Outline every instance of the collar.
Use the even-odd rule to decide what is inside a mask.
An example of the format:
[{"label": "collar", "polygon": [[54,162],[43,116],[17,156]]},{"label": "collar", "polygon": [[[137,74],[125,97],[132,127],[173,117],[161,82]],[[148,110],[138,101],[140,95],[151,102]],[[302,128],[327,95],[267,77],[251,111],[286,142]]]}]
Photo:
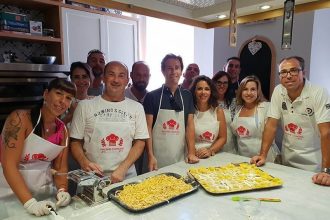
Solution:
[{"label": "collar", "polygon": [[[306,79],[304,79],[304,86],[302,90],[300,95],[294,100],[297,101],[303,101],[304,99],[308,99],[310,96],[311,95],[309,91],[310,91],[311,83]],[[281,93],[282,97],[286,99],[291,102],[291,100],[287,93],[287,91],[283,85],[281,85]]]}]

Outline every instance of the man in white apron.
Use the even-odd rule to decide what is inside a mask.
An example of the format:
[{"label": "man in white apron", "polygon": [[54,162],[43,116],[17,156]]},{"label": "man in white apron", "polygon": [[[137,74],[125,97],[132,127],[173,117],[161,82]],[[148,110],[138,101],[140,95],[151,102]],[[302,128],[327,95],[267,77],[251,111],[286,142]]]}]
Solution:
[{"label": "man in white apron", "polygon": [[[194,127],[193,119],[194,109],[191,93],[187,90],[182,89],[178,86],[179,80],[182,74],[183,65],[182,58],[173,54],[168,54],[163,59],[161,65],[161,69],[165,79],[165,83],[162,87],[147,94],[144,103],[144,105],[149,133],[151,137],[147,142],[148,166],[148,170],[151,171],[184,160],[186,153],[187,155],[187,162],[192,163],[198,162],[198,158],[195,156]],[[185,147],[187,144],[187,153]]]},{"label": "man in white apron", "polygon": [[142,105],[124,96],[124,92],[128,82],[128,70],[125,65],[117,61],[111,61],[105,67],[103,80],[105,85],[105,89],[102,95],[98,96],[91,100],[84,100],[79,103],[74,113],[72,122],[70,135],[71,139],[71,148],[73,156],[84,170],[96,172],[110,177],[112,183],[119,182],[127,178],[136,176],[136,172],[134,163],[142,153],[145,145],[145,139],[149,138],[144,111]]},{"label": "man in white apron", "polygon": [[279,69],[279,73],[281,84],[276,87],[273,93],[268,118],[263,135],[262,147],[259,155],[252,158],[250,162],[261,166],[265,161],[268,151],[275,136],[277,124],[281,117],[284,134],[282,145],[282,164],[310,171],[319,172],[313,178],[313,183],[324,185],[330,185],[326,180],[330,174],[330,136],[328,135],[330,131],[330,99],[326,90],[317,86],[311,85],[304,77],[304,60],[300,57],[295,56],[284,59],[280,62]]}]

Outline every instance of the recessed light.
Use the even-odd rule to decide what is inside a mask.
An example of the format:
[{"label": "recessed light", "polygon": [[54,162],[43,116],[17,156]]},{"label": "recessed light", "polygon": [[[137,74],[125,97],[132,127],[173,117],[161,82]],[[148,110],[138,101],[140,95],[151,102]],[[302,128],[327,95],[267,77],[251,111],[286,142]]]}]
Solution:
[{"label": "recessed light", "polygon": [[223,14],[215,16],[219,19],[223,19],[227,17],[225,14]]},{"label": "recessed light", "polygon": [[259,7],[261,10],[266,10],[271,8],[271,6],[269,5],[263,5]]}]

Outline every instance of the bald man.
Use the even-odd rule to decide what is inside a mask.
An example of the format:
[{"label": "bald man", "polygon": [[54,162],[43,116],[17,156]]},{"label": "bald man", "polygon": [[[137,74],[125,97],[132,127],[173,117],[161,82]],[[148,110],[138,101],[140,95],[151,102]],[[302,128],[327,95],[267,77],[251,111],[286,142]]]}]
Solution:
[{"label": "bald man", "polygon": [[112,183],[123,181],[124,179],[136,176],[136,171],[134,163],[140,156],[144,149],[146,139],[149,138],[144,110],[141,104],[125,97],[124,92],[129,80],[128,75],[128,70],[125,64],[117,61],[111,61],[105,67],[103,77],[105,87],[102,95],[90,100],[84,100],[79,103],[74,113],[70,131],[72,153],[74,157],[79,163],[82,169],[88,171],[94,171],[100,174],[109,176]]}]

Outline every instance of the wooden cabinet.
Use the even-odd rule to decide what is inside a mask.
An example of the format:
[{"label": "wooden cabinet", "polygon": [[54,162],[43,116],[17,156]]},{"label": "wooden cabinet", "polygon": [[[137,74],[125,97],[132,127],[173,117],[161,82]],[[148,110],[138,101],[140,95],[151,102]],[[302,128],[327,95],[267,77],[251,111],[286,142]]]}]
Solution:
[{"label": "wooden cabinet", "polygon": [[[57,64],[64,64],[63,53],[63,42],[62,38],[61,15],[61,7],[62,3],[60,1],[50,0],[1,0],[0,4],[5,4],[15,6],[19,8],[35,10],[40,12],[44,16],[43,27],[50,28],[54,30],[54,37],[42,36],[32,35],[24,33],[14,32],[0,31],[0,40],[4,40],[23,41],[31,42],[43,44],[46,46],[47,54],[51,55],[55,55],[57,58],[55,62]],[[15,48],[13,48],[13,52],[15,52]]]}]

